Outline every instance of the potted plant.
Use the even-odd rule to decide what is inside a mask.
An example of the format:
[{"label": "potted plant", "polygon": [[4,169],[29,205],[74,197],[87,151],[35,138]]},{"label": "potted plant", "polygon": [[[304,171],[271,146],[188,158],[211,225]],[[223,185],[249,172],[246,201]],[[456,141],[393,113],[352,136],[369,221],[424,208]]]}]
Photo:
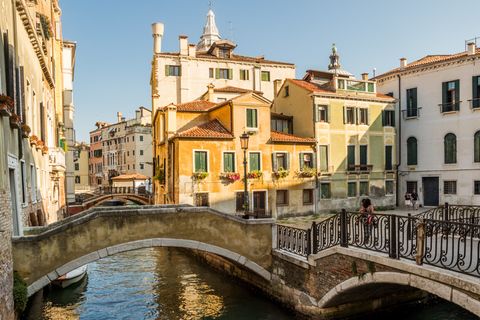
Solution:
[{"label": "potted plant", "polygon": [[28,125],[24,124],[21,125],[22,133],[22,137],[24,138],[28,138],[31,131],[30,127]]},{"label": "potted plant", "polygon": [[251,179],[258,179],[262,177],[263,176],[263,172],[258,170],[254,170],[254,171],[248,173],[248,178]]},{"label": "potted plant", "polygon": [[300,174],[304,177],[312,177],[316,175],[316,169],[308,167],[304,167],[301,171]]},{"label": "potted plant", "polygon": [[282,167],[279,168],[279,169],[273,172],[274,175],[277,179],[284,178],[289,175],[289,170],[287,170]]},{"label": "potted plant", "polygon": [[10,117],[10,127],[14,128],[15,129],[19,129],[21,125],[21,118],[20,116],[16,114],[12,114]]},{"label": "potted plant", "polygon": [[30,136],[30,143],[33,147],[33,145],[37,145],[38,143],[39,138],[35,135],[31,135],[33,136]]},{"label": "potted plant", "polygon": [[239,173],[223,173],[222,176],[224,178],[230,181],[230,182],[234,182],[238,180],[240,180],[241,176]]},{"label": "potted plant", "polygon": [[44,34],[46,40],[48,41],[53,35],[53,31],[49,18],[43,14],[39,14],[40,18],[40,20]]},{"label": "potted plant", "polygon": [[13,105],[14,105],[9,96],[8,96],[4,94],[0,94],[0,116],[10,116],[13,109]]},{"label": "potted plant", "polygon": [[38,151],[40,149],[44,146],[44,142],[42,140],[38,139],[36,147]]},{"label": "potted plant", "polygon": [[159,181],[160,184],[165,184],[165,176],[164,172],[163,165],[159,165],[161,166],[157,166],[156,171],[155,169],[156,174],[153,178],[153,181]]},{"label": "potted plant", "polygon": [[42,154],[44,154],[44,155],[48,153],[48,147],[44,145],[42,147]]},{"label": "potted plant", "polygon": [[202,171],[198,171],[193,173],[193,178],[194,176],[195,180],[202,180],[208,177],[210,173]]}]

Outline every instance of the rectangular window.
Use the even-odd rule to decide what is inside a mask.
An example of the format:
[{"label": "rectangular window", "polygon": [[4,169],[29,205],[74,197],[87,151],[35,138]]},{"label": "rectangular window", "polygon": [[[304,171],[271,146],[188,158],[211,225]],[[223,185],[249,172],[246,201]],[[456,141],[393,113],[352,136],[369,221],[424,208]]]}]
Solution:
[{"label": "rectangular window", "polygon": [[217,68],[216,71],[217,73],[216,78],[219,79],[230,79],[230,75],[232,72],[232,70],[230,69],[225,69]]},{"label": "rectangular window", "polygon": [[355,168],[355,146],[347,146],[347,169],[350,170],[354,170]]},{"label": "rectangular window", "polygon": [[314,168],[313,157],[313,153],[301,153],[300,156],[300,161],[301,161],[300,165],[300,169],[303,170],[304,167],[310,168]]},{"label": "rectangular window", "polygon": [[359,124],[364,125],[368,124],[368,109],[364,108],[359,108]]},{"label": "rectangular window", "polygon": [[130,166],[128,164],[127,166],[127,170],[130,170]]},{"label": "rectangular window", "polygon": [[364,181],[361,181],[360,184],[360,196],[368,196],[369,192],[368,191],[368,182]]},{"label": "rectangular window", "polygon": [[320,145],[319,147],[320,165],[320,171],[323,172],[328,172],[328,146]]},{"label": "rectangular window", "polygon": [[368,167],[364,167],[368,164],[368,146],[366,145],[361,145],[360,148],[360,165],[363,165],[363,167],[361,167],[361,170],[366,170],[367,168]]},{"label": "rectangular window", "polygon": [[127,156],[129,156],[129,151],[127,151]]},{"label": "rectangular window", "polygon": [[273,170],[280,170],[281,168],[286,169],[287,169],[286,158],[287,158],[287,154],[285,153],[275,153],[273,154],[274,160]]},{"label": "rectangular window", "polygon": [[195,172],[208,172],[208,160],[207,162],[208,153],[205,151],[195,151],[194,156],[195,154]]},{"label": "rectangular window", "polygon": [[181,67],[179,66],[170,65],[166,65],[166,76],[181,76]]},{"label": "rectangular window", "polygon": [[143,156],[144,155],[144,151],[142,150],[140,150],[140,156]]},{"label": "rectangular window", "polygon": [[405,183],[407,183],[406,187],[406,192],[409,193],[409,194],[413,192],[413,190],[418,190],[417,185],[417,181],[408,181]]},{"label": "rectangular window", "polygon": [[24,205],[27,201],[26,196],[27,198],[27,188],[26,177],[26,173],[25,162],[23,161],[21,161],[21,169],[22,187],[22,202]]},{"label": "rectangular window", "polygon": [[276,202],[277,206],[288,206],[289,202],[288,190],[277,190],[276,195]]},{"label": "rectangular window", "polygon": [[199,193],[196,193],[195,196],[195,206],[200,206],[209,207],[209,193],[207,192],[203,192]]},{"label": "rectangular window", "polygon": [[139,137],[140,141],[143,141],[143,136],[141,134]]},{"label": "rectangular window", "polygon": [[393,151],[392,146],[385,146],[385,170],[393,170],[393,160],[392,153]]},{"label": "rectangular window", "polygon": [[249,128],[258,128],[258,111],[257,109],[253,109],[247,108],[246,111],[246,127]]},{"label": "rectangular window", "polygon": [[75,176],[75,183],[79,184],[80,182],[80,176]]},{"label": "rectangular window", "polygon": [[304,189],[303,192],[303,205],[312,205],[314,202],[314,189]]},{"label": "rectangular window", "polygon": [[327,106],[323,105],[319,105],[318,108],[318,121],[321,122],[327,122]]},{"label": "rectangular window", "polygon": [[268,71],[262,71],[261,74],[262,81],[270,81],[270,72]]},{"label": "rectangular window", "polygon": [[143,170],[144,168],[144,164],[140,164],[140,169]]},{"label": "rectangular window", "polygon": [[460,103],[460,91],[459,80],[453,80],[455,81],[443,82],[442,85],[442,105],[441,112],[445,112],[458,111]]},{"label": "rectangular window", "polygon": [[223,172],[235,172],[235,153],[227,152],[226,151],[223,155]]},{"label": "rectangular window", "polygon": [[383,126],[388,126],[395,127],[395,112],[392,110],[383,110],[382,115],[383,113]]},{"label": "rectangular window", "polygon": [[473,76],[472,79],[472,103],[471,107],[474,108],[480,108],[480,76]]},{"label": "rectangular window", "polygon": [[284,97],[288,97],[289,95],[289,86],[287,86],[289,85],[285,86],[284,91]]},{"label": "rectangular window", "polygon": [[228,58],[230,58],[230,50],[228,49],[219,49],[219,57]]},{"label": "rectangular window", "polygon": [[213,68],[209,68],[209,78],[214,78],[214,69]]},{"label": "rectangular window", "polygon": [[132,156],[136,155],[135,154],[135,150],[132,150]]},{"label": "rectangular window", "polygon": [[75,171],[79,171],[79,163],[75,163],[74,165],[75,169]]},{"label": "rectangular window", "polygon": [[291,125],[291,124],[289,120],[279,119],[272,119],[271,122],[271,130],[273,130],[281,132],[288,133],[292,134]]},{"label": "rectangular window", "polygon": [[249,154],[249,172],[256,171],[254,170],[261,171],[260,153],[256,152],[252,152],[250,153]]},{"label": "rectangular window", "polygon": [[347,107],[346,110],[346,123],[349,124],[354,124],[355,122],[355,108],[353,107]]},{"label": "rectangular window", "polygon": [[474,194],[479,195],[480,193],[480,181],[474,181]]},{"label": "rectangular window", "polygon": [[320,188],[321,195],[321,199],[330,199],[331,197],[331,190],[330,183],[321,183]]},{"label": "rectangular window", "polygon": [[456,188],[456,181],[444,181],[444,194],[455,194],[457,193]]},{"label": "rectangular window", "polygon": [[235,192],[235,212],[244,212],[245,210],[244,205],[245,207],[245,193],[242,191],[238,191],[240,192]]},{"label": "rectangular window", "polygon": [[132,142],[136,141],[135,140],[135,136],[132,136]]},{"label": "rectangular window", "polygon": [[413,88],[411,89],[407,89],[406,96],[407,101],[406,112],[406,117],[417,117],[418,113],[417,112],[417,88]]},{"label": "rectangular window", "polygon": [[356,197],[356,182],[348,182],[348,197]]},{"label": "rectangular window", "polygon": [[135,164],[134,165],[133,163],[132,168],[135,169]]},{"label": "rectangular window", "polygon": [[241,71],[240,69],[240,80],[249,80],[249,70],[242,69]]},{"label": "rectangular window", "polygon": [[390,195],[393,194],[393,181],[385,181],[385,193],[386,195]]}]

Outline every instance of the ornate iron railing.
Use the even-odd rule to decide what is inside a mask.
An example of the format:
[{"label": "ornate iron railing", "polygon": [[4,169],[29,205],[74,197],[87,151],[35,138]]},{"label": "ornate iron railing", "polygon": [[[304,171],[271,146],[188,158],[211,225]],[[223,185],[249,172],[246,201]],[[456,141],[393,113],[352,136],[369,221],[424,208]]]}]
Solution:
[{"label": "ornate iron railing", "polygon": [[281,225],[277,226],[278,234],[278,248],[304,256],[308,256],[339,245],[343,247],[351,246],[388,254],[390,258],[415,260],[418,264],[427,264],[474,276],[480,277],[480,206],[469,206],[451,205],[446,204],[414,216],[401,216],[377,213],[370,217],[357,212],[350,212],[344,211],[318,223],[313,222],[311,229],[306,230]]},{"label": "ornate iron railing", "polygon": [[306,230],[304,229],[295,228],[282,225],[277,225],[278,236],[277,234],[278,242],[278,248],[290,252],[298,254],[302,256],[307,256],[311,253],[311,249],[310,245],[311,241],[311,229]]}]

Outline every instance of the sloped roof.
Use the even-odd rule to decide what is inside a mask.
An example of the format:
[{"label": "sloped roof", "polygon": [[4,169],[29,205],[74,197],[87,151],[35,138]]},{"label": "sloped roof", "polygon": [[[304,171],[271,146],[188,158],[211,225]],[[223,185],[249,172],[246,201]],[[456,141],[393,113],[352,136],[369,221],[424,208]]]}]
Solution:
[{"label": "sloped roof", "polygon": [[174,137],[187,137],[208,138],[234,138],[233,134],[226,129],[217,119],[215,119],[191,128],[177,133]]},{"label": "sloped roof", "polygon": [[309,91],[314,92],[334,93],[335,93],[335,91],[329,88],[328,88],[316,83],[303,80],[293,79],[289,78],[285,80],[287,80]]},{"label": "sloped roof", "polygon": [[[458,58],[467,56],[469,52],[462,52],[457,54],[447,55],[428,55],[422,58],[411,63],[407,64],[405,68],[398,68],[391,70],[376,77],[374,79],[382,78],[389,75],[412,68],[420,67],[425,66],[441,62],[447,62]],[[476,48],[475,54],[480,54],[480,48]]]},{"label": "sloped roof", "polygon": [[316,141],[315,139],[306,137],[302,137],[291,134],[281,132],[273,130],[271,130],[271,140],[274,142],[300,142],[315,143]]},{"label": "sloped roof", "polygon": [[[216,88],[215,87],[214,92],[218,92],[237,93],[243,93],[249,92],[253,91],[250,89],[246,89],[238,87],[230,86],[224,86],[226,87]],[[263,92],[253,90],[254,93],[258,94],[263,95]]]},{"label": "sloped roof", "polygon": [[192,101],[175,105],[177,107],[177,111],[206,111],[216,106],[218,104],[216,103],[204,100],[195,100],[193,101]]}]

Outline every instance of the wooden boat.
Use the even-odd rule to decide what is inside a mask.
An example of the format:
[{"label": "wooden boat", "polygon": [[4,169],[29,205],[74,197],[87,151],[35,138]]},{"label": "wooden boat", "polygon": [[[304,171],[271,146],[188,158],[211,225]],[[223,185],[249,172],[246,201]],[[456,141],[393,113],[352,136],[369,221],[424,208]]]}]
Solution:
[{"label": "wooden boat", "polygon": [[79,281],[85,276],[87,269],[87,265],[85,265],[73,270],[53,281],[52,280],[52,284],[53,284],[60,287],[65,288],[70,285]]}]

